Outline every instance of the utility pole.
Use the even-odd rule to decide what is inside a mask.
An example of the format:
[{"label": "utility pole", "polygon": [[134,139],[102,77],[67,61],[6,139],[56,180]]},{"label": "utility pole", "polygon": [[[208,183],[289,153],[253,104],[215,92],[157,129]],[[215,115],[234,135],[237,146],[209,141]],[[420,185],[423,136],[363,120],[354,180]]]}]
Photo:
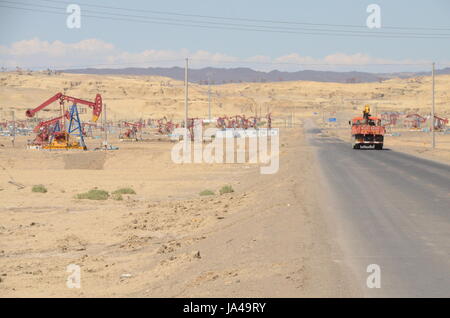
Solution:
[{"label": "utility pole", "polygon": [[188,98],[188,58],[186,58],[185,61],[185,123],[184,142],[184,143],[187,148],[188,142]]},{"label": "utility pole", "polygon": [[209,123],[211,123],[211,90],[210,83],[210,79],[208,76],[208,115]]},{"label": "utility pole", "polygon": [[105,149],[106,151],[108,147],[108,143],[107,120],[107,108],[105,103],[103,106],[103,120],[104,136],[104,140],[103,145]]},{"label": "utility pole", "polygon": [[435,64],[433,61],[432,66],[432,102],[431,119],[431,123],[432,143],[432,149],[436,148],[435,147],[435,131],[434,127],[435,113]]}]

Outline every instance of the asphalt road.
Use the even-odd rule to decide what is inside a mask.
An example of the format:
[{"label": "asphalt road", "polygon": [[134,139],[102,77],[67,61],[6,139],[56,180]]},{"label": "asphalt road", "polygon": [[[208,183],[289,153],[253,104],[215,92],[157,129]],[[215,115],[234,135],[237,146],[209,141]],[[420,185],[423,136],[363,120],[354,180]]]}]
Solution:
[{"label": "asphalt road", "polygon": [[[364,297],[450,297],[450,166],[419,158],[387,149],[383,150],[353,150],[350,144],[339,139],[326,136],[310,122],[305,126],[309,142],[315,149],[320,168],[324,211],[337,242],[344,252],[344,259],[335,260],[349,266],[354,275],[355,282]],[[367,267],[371,264],[378,264],[380,269],[380,288],[368,288],[366,282],[368,276]]]}]

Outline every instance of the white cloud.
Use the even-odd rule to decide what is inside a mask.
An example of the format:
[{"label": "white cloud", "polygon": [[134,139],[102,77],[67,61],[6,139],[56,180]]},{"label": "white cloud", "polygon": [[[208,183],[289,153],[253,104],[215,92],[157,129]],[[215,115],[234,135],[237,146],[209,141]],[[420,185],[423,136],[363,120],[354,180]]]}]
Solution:
[{"label": "white cloud", "polygon": [[88,39],[73,43],[66,43],[59,41],[48,42],[33,38],[34,39],[19,41],[14,43],[9,46],[0,46],[0,58],[1,64],[7,67],[12,67],[19,66],[25,68],[68,67],[73,65],[88,64],[96,64],[101,62],[106,56],[118,54],[119,51],[112,44],[96,39]]},{"label": "white cloud", "polygon": [[50,42],[46,41],[42,41],[37,38],[32,38],[34,39],[19,41],[14,43],[9,47],[2,46],[1,52],[14,56],[31,56],[39,54],[47,54],[50,56],[64,56],[70,53],[80,54],[85,54],[106,53],[114,50],[114,45],[95,39],[88,39],[75,43],[64,43],[60,41],[56,41]]},{"label": "white cloud", "polygon": [[428,69],[424,66],[414,67],[406,64],[412,64],[429,63],[429,61],[408,59],[404,60],[399,60],[376,58],[363,53],[348,54],[342,53],[336,53],[320,58],[316,58],[302,55],[296,52],[277,57],[273,57],[262,55],[257,55],[246,58],[240,58],[222,53],[200,50],[192,52],[186,49],[174,50],[157,50],[151,49],[135,53],[118,49],[112,44],[96,39],[88,39],[73,43],[66,43],[59,41],[49,42],[34,38],[29,40],[18,41],[8,46],[0,46],[0,66],[11,68],[18,66],[23,68],[40,69],[49,67],[58,69],[71,68],[98,67],[116,68],[133,66],[138,67],[159,66],[163,67],[174,66],[183,66],[185,57],[191,58],[191,67],[198,68],[209,66],[220,67],[249,67],[254,69],[266,71],[276,69],[286,71],[294,71],[302,69],[332,70],[387,71],[394,71]]}]

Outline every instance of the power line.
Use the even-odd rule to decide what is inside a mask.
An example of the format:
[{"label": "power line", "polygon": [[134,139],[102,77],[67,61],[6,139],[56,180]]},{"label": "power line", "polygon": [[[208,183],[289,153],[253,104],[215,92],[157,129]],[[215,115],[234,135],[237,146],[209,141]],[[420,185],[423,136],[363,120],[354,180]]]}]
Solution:
[{"label": "power line", "polygon": [[[99,5],[94,5],[86,3],[77,3],[80,5],[100,8],[133,12],[145,12],[162,15],[168,15],[190,17],[195,17],[212,19],[237,21],[258,22],[277,24],[305,25],[318,26],[344,27],[353,28],[367,28],[363,25],[333,24],[317,23],[304,22],[281,20],[257,19],[234,17],[213,16],[207,15],[189,14],[172,12],[164,11],[160,11],[144,9],[134,9],[119,7]],[[384,26],[382,27],[388,29],[411,30],[450,30],[450,27],[412,27],[390,26]],[[71,2],[64,1],[48,0],[38,0],[40,1],[56,3],[60,3],[71,4]]]},{"label": "power line", "polygon": [[[86,12],[105,14],[108,15],[113,15],[121,17],[131,18],[146,19],[161,21],[189,23],[212,24],[217,25],[237,27],[252,28],[272,28],[274,27],[260,25],[237,24],[227,23],[222,23],[207,21],[184,20],[152,17],[144,16],[131,15],[99,11],[87,10],[82,10]],[[329,32],[338,33],[342,32],[347,33],[354,33],[368,35],[372,36],[376,31],[376,34],[384,34],[398,36],[408,35],[415,36],[450,36],[450,34],[420,33],[422,34],[412,33],[392,33],[384,32],[376,30],[372,31],[364,31],[344,30],[322,29],[294,28],[279,27],[275,27],[278,30],[292,30],[296,31],[297,30],[323,32]],[[30,5],[40,7],[45,7],[55,9],[64,9],[64,8],[39,5],[32,4],[20,2],[2,1],[17,4]],[[130,11],[136,11],[141,12],[138,10],[122,8],[120,9]],[[90,5],[86,4],[84,5],[95,7],[106,7],[102,6]],[[49,2],[55,2],[54,0]],[[151,11],[149,10],[143,10],[146,11]]]},{"label": "power line", "polygon": [[382,34],[398,36],[404,36],[402,35],[411,36],[443,36],[448,37],[450,34],[434,33],[405,33],[397,32],[397,33],[378,31],[379,30],[371,31],[340,30],[326,29],[320,29],[284,27],[273,27],[262,25],[251,25],[245,24],[227,23],[213,22],[207,21],[185,20],[162,18],[151,17],[138,15],[130,15],[114,13],[94,11],[90,10],[83,10],[86,12],[97,13],[101,13],[106,15],[110,15],[122,17],[148,20],[165,21],[174,22],[191,23],[210,24],[215,25],[236,27],[243,28],[256,28],[265,29],[293,31],[312,31],[321,32],[344,33],[360,34],[365,35]]},{"label": "power line", "polygon": [[[264,26],[240,25],[228,27],[230,24],[221,24],[227,26],[205,25],[205,24],[210,22],[188,21],[178,20],[182,23],[172,22],[166,22],[168,19],[161,19],[155,20],[155,18],[147,17],[139,17],[139,19],[146,19],[144,20],[140,20],[133,18],[129,18],[134,16],[112,13],[107,13],[89,10],[84,10],[84,11],[103,14],[102,16],[89,14],[84,14],[83,17],[88,17],[111,20],[122,21],[157,24],[161,24],[211,29],[234,30],[244,31],[265,32],[291,34],[317,35],[336,36],[348,36],[386,38],[404,38],[445,39],[450,37],[450,34],[425,34],[405,33],[387,34],[384,32],[379,32],[375,33],[359,31],[338,30],[320,29],[302,29],[308,31],[315,31],[313,32],[290,31],[286,29],[267,29],[270,27]],[[47,13],[62,15],[66,15],[66,13],[32,8],[21,7],[6,5],[0,5],[0,7],[13,9]],[[24,4],[27,5],[56,9],[63,9],[55,7],[42,6],[31,4]],[[125,18],[103,16],[106,14],[120,16]],[[0,1],[0,3],[11,2],[9,1]],[[17,3],[20,5],[25,5],[22,3]],[[342,32],[348,32],[343,35]],[[291,29],[294,30],[302,30],[300,29]],[[174,22],[174,19],[169,20]],[[193,24],[195,23],[202,23],[200,24]]]}]

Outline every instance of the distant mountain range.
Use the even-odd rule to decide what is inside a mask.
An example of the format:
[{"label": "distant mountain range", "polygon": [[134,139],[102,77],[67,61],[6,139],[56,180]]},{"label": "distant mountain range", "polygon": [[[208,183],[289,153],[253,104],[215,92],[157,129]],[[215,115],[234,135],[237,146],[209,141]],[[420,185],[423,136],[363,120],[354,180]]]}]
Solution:
[{"label": "distant mountain range", "polygon": [[[304,70],[295,72],[284,72],[276,70],[268,72],[256,71],[249,68],[216,68],[208,67],[206,68],[189,70],[189,81],[201,84],[207,84],[209,78],[212,84],[234,83],[245,82],[266,82],[289,81],[307,81],[326,82],[351,83],[376,82],[398,77],[403,78],[430,75],[430,72],[409,72],[387,73],[380,73],[358,72],[355,71],[345,72]],[[147,68],[98,69],[94,68],[63,70],[61,72],[69,73],[111,75],[133,75],[162,76],[171,78],[177,80],[184,80],[184,69],[179,67],[162,68],[158,67],[151,67]],[[436,71],[436,74],[450,74],[450,68],[446,68]]]}]

